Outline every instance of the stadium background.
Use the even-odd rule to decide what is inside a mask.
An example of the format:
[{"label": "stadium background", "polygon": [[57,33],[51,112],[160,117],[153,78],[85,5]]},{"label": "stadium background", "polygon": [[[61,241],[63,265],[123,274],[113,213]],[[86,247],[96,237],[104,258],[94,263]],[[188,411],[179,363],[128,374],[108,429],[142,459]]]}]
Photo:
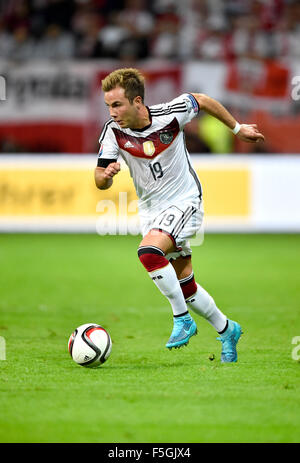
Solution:
[{"label": "stadium background", "polygon": [[[3,281],[0,339],[6,341],[6,355],[0,353],[4,390],[9,396],[0,419],[0,441],[103,441],[110,442],[169,441],[176,442],[257,441],[299,441],[299,419],[294,394],[299,382],[295,368],[299,365],[290,356],[292,338],[299,335],[297,264],[299,260],[300,196],[300,2],[295,0],[52,0],[0,0],[0,232]],[[96,190],[92,179],[97,156],[99,135],[108,115],[100,89],[101,79],[113,69],[130,66],[140,68],[146,76],[146,105],[170,100],[185,91],[206,93],[222,102],[240,122],[256,123],[266,138],[266,143],[244,144],[220,123],[204,113],[185,127],[185,134],[192,161],[204,186],[206,246],[195,248],[195,257],[203,264],[202,273],[214,293],[236,318],[242,317],[252,334],[260,327],[262,309],[269,329],[258,333],[261,349],[244,340],[244,364],[238,364],[249,380],[242,383],[246,395],[235,405],[236,391],[226,389],[228,378],[237,381],[233,371],[217,370],[213,363],[192,371],[205,377],[204,381],[219,397],[213,410],[199,411],[202,423],[198,433],[197,415],[177,431],[169,429],[167,421],[155,426],[145,411],[143,398],[134,398],[150,423],[141,425],[138,418],[130,423],[130,433],[118,415],[120,409],[134,416],[127,396],[121,404],[113,398],[120,393],[116,385],[110,391],[105,381],[114,382],[116,373],[126,396],[128,382],[136,379],[136,363],[146,367],[138,372],[140,389],[148,381],[147,370],[156,377],[158,391],[161,387],[156,367],[160,360],[166,370],[170,363],[157,351],[162,339],[159,323],[155,321],[158,335],[148,344],[156,356],[155,366],[148,351],[141,346],[141,336],[125,335],[127,358],[121,348],[124,333],[135,329],[137,318],[141,326],[153,323],[150,302],[144,303],[144,291],[157,306],[162,321],[167,315],[163,302],[147,283],[133,256],[138,242],[138,224],[135,193],[125,165],[112,189],[104,192]],[[61,380],[61,395],[54,399],[55,381],[40,360],[46,357],[57,379],[70,360],[65,353],[66,338],[76,326],[100,315],[101,320],[117,340],[102,383],[109,407],[102,403],[108,422],[105,432],[98,430],[98,417],[92,415],[94,405],[81,396],[82,391],[75,387],[76,401],[89,411],[86,425],[91,434],[73,425],[81,422],[82,416],[69,402]],[[128,277],[132,285],[140,281],[141,289],[133,294],[122,280],[121,269],[112,267],[112,254],[115,260],[128,259]],[[96,393],[93,377],[67,368],[66,382],[77,380],[84,390],[86,385]],[[232,430],[224,428],[221,410],[226,399],[233,407]],[[52,413],[46,402],[46,395],[53,405],[54,414],[60,412],[59,400],[68,403],[66,415],[54,425]],[[213,348],[204,327],[201,344],[206,361]],[[114,296],[112,314],[110,293],[111,273],[123,290]],[[165,416],[173,399],[165,395],[160,403]],[[181,354],[192,366],[197,350],[190,347],[190,354]],[[245,422],[245,401],[253,393],[253,402]],[[257,363],[272,365],[273,373],[258,369]],[[108,271],[103,273],[91,256],[106,264]],[[19,403],[15,396],[12,382],[19,386]],[[43,404],[45,414],[37,412],[37,400]],[[104,296],[98,306],[97,284]],[[188,377],[187,394],[193,387],[192,378]],[[216,389],[215,379],[224,384],[225,389]],[[133,235],[125,237],[97,236],[106,234]],[[69,238],[61,233],[85,233]],[[145,306],[140,320],[138,304]],[[176,398],[178,391],[173,385],[170,391]],[[57,289],[61,281],[71,286]],[[21,336],[16,348],[15,332]],[[27,390],[32,394],[26,407]],[[24,371],[17,365],[22,357]],[[266,383],[262,385],[258,378],[264,376]],[[277,233],[273,237],[257,233]],[[36,334],[36,326],[41,327],[41,335]],[[116,306],[123,308],[122,318]],[[264,403],[254,401],[259,395]],[[29,412],[33,421],[23,416]],[[275,424],[283,417],[282,426]],[[135,393],[128,387],[129,397]],[[85,275],[78,276],[82,267]],[[292,296],[287,300],[285,290]]]},{"label": "stadium background", "polygon": [[[146,75],[146,105],[170,100],[184,91],[207,93],[220,101],[242,122],[257,123],[267,142],[253,145],[242,143],[215,119],[204,113],[185,128],[187,145],[206,192],[205,201],[207,230],[246,231],[298,231],[300,222],[299,209],[294,203],[299,195],[299,164],[300,140],[298,134],[300,123],[300,48],[300,6],[298,1],[271,0],[267,1],[164,1],[47,0],[1,1],[0,39],[0,74],[5,85],[5,96],[0,103],[0,158],[1,166],[0,189],[0,228],[5,231],[48,231],[96,231],[101,231],[101,219],[96,204],[108,195],[97,192],[90,184],[91,172],[95,165],[99,134],[108,115],[100,89],[101,79],[112,70],[119,67],[136,66]],[[127,171],[118,191],[127,192],[129,201],[136,199]],[[120,216],[118,192],[115,187],[113,201]],[[236,154],[251,155],[248,159]],[[65,171],[69,171],[67,185]],[[78,188],[71,187],[76,181]]]}]

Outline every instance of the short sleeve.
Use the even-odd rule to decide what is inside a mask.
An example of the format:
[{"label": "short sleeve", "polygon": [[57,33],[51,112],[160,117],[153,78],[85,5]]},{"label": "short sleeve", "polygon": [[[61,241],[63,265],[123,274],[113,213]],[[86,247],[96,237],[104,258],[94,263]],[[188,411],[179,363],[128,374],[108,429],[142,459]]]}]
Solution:
[{"label": "short sleeve", "polygon": [[119,148],[113,132],[111,128],[112,120],[109,120],[104,126],[99,139],[99,144],[100,144],[99,148],[97,164],[98,167],[106,167],[112,162],[116,162],[118,158],[119,152]]},{"label": "short sleeve", "polygon": [[193,95],[189,93],[184,93],[170,102],[165,105],[171,112],[176,112],[176,117],[179,123],[180,127],[184,127],[184,125],[190,122],[194,117],[198,115],[200,109],[197,101]]}]

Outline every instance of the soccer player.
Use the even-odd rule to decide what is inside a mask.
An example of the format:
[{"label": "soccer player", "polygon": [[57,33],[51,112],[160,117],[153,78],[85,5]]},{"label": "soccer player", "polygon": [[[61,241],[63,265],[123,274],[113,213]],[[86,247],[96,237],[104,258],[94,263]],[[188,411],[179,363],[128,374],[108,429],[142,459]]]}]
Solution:
[{"label": "soccer player", "polygon": [[169,349],[178,348],[188,343],[190,338],[197,333],[197,325],[189,313],[190,309],[206,319],[220,335],[218,339],[222,342],[221,362],[237,362],[236,346],[242,332],[239,324],[229,319],[217,306],[213,298],[194,278],[189,240],[200,228],[203,220],[202,191],[201,184],[191,164],[184,137],[184,126],[203,110],[220,120],[242,140],[249,142],[264,140],[264,136],[258,131],[256,124],[239,124],[227,110],[217,101],[204,94],[185,93],[167,103],[148,107],[144,103],[144,77],[137,69],[125,68],[110,73],[101,83],[105,101],[111,117],[105,124],[99,139],[100,146],[97,166],[95,170],[95,182],[97,187],[104,190],[111,187],[114,178],[120,170],[119,155],[123,158],[129,168],[139,200],[139,214],[143,237],[138,249],[138,257],[157,287],[170,303],[173,314],[173,330],[166,345]]}]

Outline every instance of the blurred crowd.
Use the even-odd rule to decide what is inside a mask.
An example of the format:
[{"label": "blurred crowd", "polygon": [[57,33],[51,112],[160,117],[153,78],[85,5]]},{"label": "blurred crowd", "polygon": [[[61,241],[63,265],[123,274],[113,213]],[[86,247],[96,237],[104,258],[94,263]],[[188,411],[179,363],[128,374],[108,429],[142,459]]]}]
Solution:
[{"label": "blurred crowd", "polygon": [[121,60],[135,60],[149,58],[159,58],[183,61],[190,59],[219,60],[244,56],[260,58],[277,57],[300,57],[300,0],[0,0],[0,57],[16,60],[41,59],[71,59],[113,58]]}]

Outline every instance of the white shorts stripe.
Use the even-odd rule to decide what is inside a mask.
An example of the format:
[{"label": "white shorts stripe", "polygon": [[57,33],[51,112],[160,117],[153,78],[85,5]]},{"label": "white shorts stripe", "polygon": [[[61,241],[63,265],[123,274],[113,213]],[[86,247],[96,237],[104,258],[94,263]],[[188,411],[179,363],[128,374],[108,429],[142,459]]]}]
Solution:
[{"label": "white shorts stripe", "polygon": [[175,239],[176,239],[190,218],[196,211],[197,210],[193,207],[189,207],[185,212],[183,219],[181,222],[179,222],[173,231],[173,233],[172,233]]}]

